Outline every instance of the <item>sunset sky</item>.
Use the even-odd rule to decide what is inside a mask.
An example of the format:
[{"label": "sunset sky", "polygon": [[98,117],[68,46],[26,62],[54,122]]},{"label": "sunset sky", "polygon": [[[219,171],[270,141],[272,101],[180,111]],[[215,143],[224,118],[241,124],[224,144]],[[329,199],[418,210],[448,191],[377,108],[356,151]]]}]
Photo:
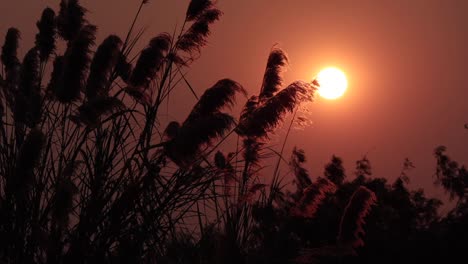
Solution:
[{"label": "sunset sky", "polygon": [[[214,27],[208,44],[203,50],[200,58],[191,68],[188,78],[199,93],[219,79],[227,77],[239,81],[252,95],[259,92],[267,58],[271,47],[276,43],[288,53],[291,63],[285,75],[285,84],[300,79],[309,81],[323,68],[330,66],[340,67],[348,77],[349,87],[344,96],[333,101],[317,97],[315,102],[309,106],[312,125],[293,132],[288,145],[288,152],[295,145],[305,150],[308,158],[307,168],[317,177],[333,153],[343,158],[350,178],[356,161],[366,154],[373,164],[374,176],[393,179],[399,175],[405,157],[409,158],[416,167],[410,174],[412,188],[424,187],[433,190],[432,183],[436,165],[432,150],[439,145],[447,145],[450,155],[461,162],[468,164],[468,131],[463,127],[468,121],[468,18],[468,1],[462,0],[337,1],[291,0],[219,0],[219,7],[225,14]],[[32,46],[36,30],[35,25],[44,7],[49,6],[58,11],[59,0],[1,0],[0,36],[2,40],[8,27],[15,26],[22,32],[22,54]],[[99,27],[98,44],[108,34],[117,34],[124,38],[140,0],[82,0],[83,5],[89,9],[88,20]],[[143,47],[151,37],[163,31],[171,32],[183,22],[188,0],[150,0],[137,26],[148,28],[138,47]],[[182,120],[196,101],[184,86],[172,98],[178,98],[170,110],[169,120]],[[443,192],[439,189],[434,195],[440,198]],[[245,98],[239,98],[240,105],[244,103]]]}]

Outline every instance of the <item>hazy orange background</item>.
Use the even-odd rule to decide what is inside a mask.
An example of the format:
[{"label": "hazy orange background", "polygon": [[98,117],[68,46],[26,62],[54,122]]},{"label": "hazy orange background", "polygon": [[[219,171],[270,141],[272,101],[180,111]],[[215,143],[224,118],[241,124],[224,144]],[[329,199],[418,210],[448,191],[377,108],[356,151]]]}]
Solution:
[{"label": "hazy orange background", "polygon": [[[411,159],[417,168],[410,173],[412,188],[427,187],[436,197],[442,197],[442,190],[433,191],[432,182],[435,169],[435,161],[432,155],[434,147],[442,144],[448,147],[450,155],[462,162],[468,163],[468,131],[463,128],[468,119],[468,15],[468,1],[460,0],[341,1],[283,0],[219,0],[218,5],[225,14],[213,29],[213,33],[199,60],[194,64],[188,76],[199,93],[219,79],[228,77],[238,81],[246,87],[250,93],[258,93],[269,51],[276,42],[289,53],[291,64],[285,78],[287,83],[297,79],[310,80],[322,67],[334,65],[347,73],[350,85],[344,97],[333,102],[320,98],[310,107],[313,125],[301,131],[294,131],[289,142],[290,149],[294,144],[305,149],[309,160],[308,167],[314,176],[319,175],[333,153],[344,159],[350,178],[356,160],[367,154],[373,165],[374,175],[392,180],[399,175],[404,157]],[[0,0],[0,36],[2,40],[8,27],[16,25],[22,32],[22,53],[31,47],[36,30],[35,23],[45,5],[58,10],[59,0]],[[88,19],[99,26],[99,42],[107,35],[113,33],[124,36],[140,0],[82,0],[83,5],[89,9]],[[162,31],[171,31],[182,22],[189,0],[150,0],[138,25],[149,29],[138,47],[144,46],[149,38]],[[184,87],[177,92],[181,96],[170,111],[169,119],[183,119],[196,101]]]}]

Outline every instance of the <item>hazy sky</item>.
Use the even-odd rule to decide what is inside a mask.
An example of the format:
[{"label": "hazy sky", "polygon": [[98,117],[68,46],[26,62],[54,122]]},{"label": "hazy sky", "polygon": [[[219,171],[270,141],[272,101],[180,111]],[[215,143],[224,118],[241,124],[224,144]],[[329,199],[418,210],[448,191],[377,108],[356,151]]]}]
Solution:
[{"label": "hazy sky", "polygon": [[[324,66],[336,66],[346,72],[350,84],[344,97],[333,102],[320,98],[310,106],[312,125],[301,131],[294,131],[289,142],[290,149],[294,144],[305,149],[309,160],[308,167],[314,176],[319,175],[333,153],[343,158],[350,178],[356,160],[367,154],[373,165],[374,176],[384,176],[392,180],[399,174],[404,158],[408,157],[418,167],[410,173],[413,188],[431,186],[436,163],[432,153],[435,147],[442,144],[448,147],[450,155],[462,162],[468,163],[468,131],[463,128],[468,119],[468,64],[468,1],[440,0],[361,1],[265,0],[219,0],[218,5],[225,15],[213,28],[213,33],[199,60],[193,66],[188,76],[199,93],[219,79],[229,77],[241,83],[252,95],[259,92],[267,57],[272,46],[277,42],[289,55],[291,64],[285,76],[286,84],[298,79],[309,80]],[[58,7],[59,0],[0,0],[0,36],[2,40],[8,27],[16,25],[22,32],[22,52],[31,47],[36,30],[33,26],[45,6]],[[140,0],[88,0],[82,2],[90,11],[89,20],[99,26],[99,42],[107,35],[113,33],[124,35]],[[182,22],[189,0],[150,0],[138,25],[149,27],[140,44],[140,48],[153,36],[162,31],[171,31]],[[182,101],[174,102],[175,107],[170,118],[184,118],[196,100],[184,88],[177,92]],[[435,192],[438,197],[443,192]]]}]

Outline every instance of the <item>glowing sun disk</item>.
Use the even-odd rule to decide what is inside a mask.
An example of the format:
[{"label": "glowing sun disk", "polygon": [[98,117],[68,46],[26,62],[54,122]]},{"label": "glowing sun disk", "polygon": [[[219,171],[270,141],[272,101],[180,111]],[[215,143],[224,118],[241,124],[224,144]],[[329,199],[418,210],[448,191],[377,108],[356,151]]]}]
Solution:
[{"label": "glowing sun disk", "polygon": [[317,80],[320,86],[318,90],[320,96],[329,99],[336,99],[342,96],[345,92],[347,88],[348,83],[345,75],[342,71],[338,69],[333,67],[322,69],[317,76]]}]

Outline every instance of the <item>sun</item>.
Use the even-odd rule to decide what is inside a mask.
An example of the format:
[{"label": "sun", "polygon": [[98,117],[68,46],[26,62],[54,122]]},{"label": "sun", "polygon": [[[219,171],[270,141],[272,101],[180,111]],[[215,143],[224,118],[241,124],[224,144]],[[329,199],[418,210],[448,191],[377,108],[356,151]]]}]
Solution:
[{"label": "sun", "polygon": [[332,67],[328,67],[320,71],[317,77],[317,81],[320,85],[318,91],[321,97],[328,99],[336,99],[342,96],[345,92],[347,88],[348,84],[346,76],[343,71],[337,68]]}]

